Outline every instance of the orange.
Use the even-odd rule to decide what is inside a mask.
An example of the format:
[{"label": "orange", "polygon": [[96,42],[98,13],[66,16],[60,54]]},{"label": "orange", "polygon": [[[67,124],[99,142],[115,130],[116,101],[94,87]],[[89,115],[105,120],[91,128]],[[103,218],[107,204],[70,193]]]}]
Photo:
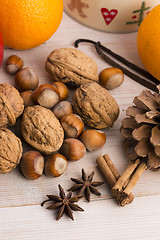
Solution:
[{"label": "orange", "polygon": [[142,22],[139,28],[137,36],[137,46],[139,55],[145,67],[153,76],[159,80],[160,80],[160,5],[157,5],[156,7],[152,9]]},{"label": "orange", "polygon": [[57,29],[61,21],[63,12],[63,0],[3,0],[3,2],[0,6],[0,28],[3,38],[4,45],[8,46],[8,47],[21,50],[35,47],[43,43],[51,37]]}]

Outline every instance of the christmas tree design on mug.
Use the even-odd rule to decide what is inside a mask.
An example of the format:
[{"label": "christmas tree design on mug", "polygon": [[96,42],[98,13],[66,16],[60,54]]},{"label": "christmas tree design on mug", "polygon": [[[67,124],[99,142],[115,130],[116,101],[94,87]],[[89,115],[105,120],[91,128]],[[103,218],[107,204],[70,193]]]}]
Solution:
[{"label": "christmas tree design on mug", "polygon": [[[132,17],[133,21],[130,21],[126,23],[127,25],[130,24],[138,24],[139,27],[142,21],[143,21],[145,12],[151,8],[152,7],[148,7],[144,6],[147,4],[143,1],[141,5],[140,9],[135,10],[132,12],[134,15]],[[139,17],[138,18],[137,20],[133,20],[136,19],[136,18]],[[138,13],[138,15],[137,17],[136,13]],[[147,14],[150,12],[145,13]]]}]

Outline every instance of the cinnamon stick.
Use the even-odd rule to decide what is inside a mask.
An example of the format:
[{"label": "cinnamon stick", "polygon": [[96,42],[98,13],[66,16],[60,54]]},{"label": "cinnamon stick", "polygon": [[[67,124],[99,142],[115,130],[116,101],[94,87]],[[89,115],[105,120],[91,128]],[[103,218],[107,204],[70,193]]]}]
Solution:
[{"label": "cinnamon stick", "polygon": [[135,173],[129,182],[126,188],[125,189],[125,193],[128,194],[131,192],[133,188],[136,184],[139,179],[143,173],[147,168],[146,164],[143,162],[141,162],[138,167]]},{"label": "cinnamon stick", "polygon": [[123,204],[124,204],[123,206],[128,203],[128,201],[133,201],[132,199],[131,192],[133,188],[136,184],[140,177],[147,168],[147,166],[145,162],[140,162],[140,160],[138,159],[134,160],[136,161],[130,163],[127,168],[122,175],[118,180],[114,186],[113,185],[112,192],[113,196],[120,202]]},{"label": "cinnamon stick", "polygon": [[115,184],[117,180],[110,168],[108,164],[107,163],[105,158],[101,156],[99,156],[96,160],[96,162],[99,168],[106,180],[110,188],[112,188]]},{"label": "cinnamon stick", "polygon": [[[120,176],[116,168],[110,158],[106,153],[103,157],[101,156],[99,156],[96,160],[96,164],[97,162],[98,167],[102,173],[108,184],[111,189],[114,187],[117,181],[120,177]],[[128,195],[124,197],[124,195],[125,194],[121,193],[122,197],[120,197],[118,193],[118,195],[112,195],[116,198],[119,204],[119,205],[123,206],[130,203],[134,200],[134,197],[132,193],[126,194]],[[123,181],[126,182],[126,179]],[[113,194],[113,192],[111,193]]]}]

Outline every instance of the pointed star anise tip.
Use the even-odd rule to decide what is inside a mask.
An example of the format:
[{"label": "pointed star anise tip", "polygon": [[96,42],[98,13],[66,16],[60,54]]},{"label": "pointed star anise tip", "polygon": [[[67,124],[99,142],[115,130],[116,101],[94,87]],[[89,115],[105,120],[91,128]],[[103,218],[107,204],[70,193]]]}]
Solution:
[{"label": "pointed star anise tip", "polygon": [[79,191],[79,194],[82,195],[84,191],[85,193],[85,197],[88,202],[90,202],[90,198],[91,192],[96,195],[100,196],[101,194],[96,188],[96,187],[101,185],[105,182],[93,182],[94,171],[92,171],[90,175],[89,174],[88,178],[83,168],[82,171],[82,179],[80,180],[75,178],[71,178],[71,180],[76,184],[69,189],[71,191]]},{"label": "pointed star anise tip", "polygon": [[75,211],[85,211],[78,205],[74,203],[79,201],[79,200],[82,196],[80,195],[72,197],[72,193],[70,192],[67,194],[65,194],[64,190],[60,184],[58,185],[59,189],[59,197],[54,195],[47,195],[48,199],[44,201],[41,205],[42,206],[47,202],[52,201],[53,203],[49,206],[46,208],[51,210],[60,208],[59,209],[56,220],[58,220],[63,216],[64,212],[68,215],[67,216],[73,220],[75,220],[74,219],[73,215],[72,210]]}]

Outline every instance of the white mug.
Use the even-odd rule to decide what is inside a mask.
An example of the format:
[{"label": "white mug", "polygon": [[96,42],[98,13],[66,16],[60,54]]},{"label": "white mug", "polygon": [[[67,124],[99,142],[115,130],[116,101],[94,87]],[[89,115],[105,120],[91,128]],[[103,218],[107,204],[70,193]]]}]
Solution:
[{"label": "white mug", "polygon": [[63,0],[64,4],[64,9],[67,14],[80,23],[84,25],[101,31],[121,33],[126,32],[130,32],[137,31],[139,26],[141,22],[144,18],[154,6],[160,4],[160,0]]}]

